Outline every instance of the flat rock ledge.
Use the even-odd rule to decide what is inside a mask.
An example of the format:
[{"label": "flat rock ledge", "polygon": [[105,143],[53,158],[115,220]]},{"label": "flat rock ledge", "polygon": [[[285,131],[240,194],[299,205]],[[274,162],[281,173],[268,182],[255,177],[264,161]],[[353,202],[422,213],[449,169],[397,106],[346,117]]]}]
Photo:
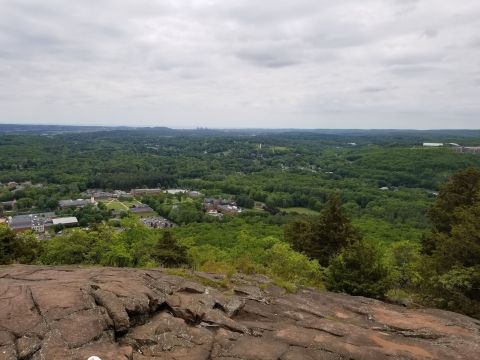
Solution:
[{"label": "flat rock ledge", "polygon": [[480,359],[480,321],[454,313],[430,309],[414,310],[365,298],[303,289],[295,294],[287,294],[263,276],[233,276],[230,289],[220,290],[220,286],[209,287],[202,284],[221,284],[222,278],[211,274],[196,273],[189,277],[201,281],[193,281],[183,277],[170,275],[163,269],[147,270],[115,268],[50,267],[17,265],[0,267],[0,360],[86,360],[94,355],[103,360],[212,359],[224,360],[245,359],[251,360],[352,359]]}]

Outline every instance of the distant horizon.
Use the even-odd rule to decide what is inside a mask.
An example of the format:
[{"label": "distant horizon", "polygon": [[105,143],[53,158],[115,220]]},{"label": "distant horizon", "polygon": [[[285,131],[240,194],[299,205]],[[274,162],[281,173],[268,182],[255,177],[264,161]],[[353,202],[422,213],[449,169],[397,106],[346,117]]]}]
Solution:
[{"label": "distant horizon", "polygon": [[142,125],[102,124],[85,124],[81,125],[77,124],[57,123],[35,123],[19,122],[15,123],[11,122],[0,122],[0,126],[36,126],[40,127],[44,126],[73,127],[87,127],[110,128],[127,128],[131,129],[154,128],[164,128],[174,130],[237,130],[304,130],[308,131],[335,130],[345,131],[349,130],[360,131],[372,131],[376,130],[387,131],[480,131],[480,128],[386,128],[347,128],[341,127],[337,128],[333,127],[329,128],[322,127],[317,128],[295,127],[215,127],[202,126],[184,127],[177,127],[165,125]]}]

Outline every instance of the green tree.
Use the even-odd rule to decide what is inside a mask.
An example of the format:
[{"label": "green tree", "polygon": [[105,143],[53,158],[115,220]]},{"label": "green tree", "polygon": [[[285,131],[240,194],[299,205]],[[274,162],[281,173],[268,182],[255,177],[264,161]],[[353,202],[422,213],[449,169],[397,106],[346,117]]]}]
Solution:
[{"label": "green tree", "polygon": [[161,237],[153,248],[152,257],[160,264],[167,267],[176,267],[188,264],[187,253],[187,249],[179,244],[178,243],[171,232],[167,230],[163,232],[163,236]]},{"label": "green tree", "polygon": [[360,236],[358,232],[353,226],[342,208],[341,200],[339,195],[333,194],[329,199],[319,216],[308,220],[298,220],[291,223],[285,229],[285,237],[287,241],[291,242],[294,249],[303,253],[312,258],[317,259],[322,266],[327,266],[331,257],[336,255],[346,246],[359,240]]},{"label": "green tree", "polygon": [[10,264],[15,260],[16,254],[16,239],[15,234],[7,225],[0,224],[0,265]]},{"label": "green tree", "polygon": [[432,233],[426,239],[423,244],[425,254],[422,259],[422,275],[424,280],[420,285],[419,291],[422,298],[425,303],[455,311],[460,311],[476,317],[480,317],[480,178],[480,171],[476,169],[467,169],[454,175],[448,183],[442,188],[437,201],[433,206],[430,212],[433,225]]},{"label": "green tree", "polygon": [[309,219],[297,219],[287,224],[284,229],[284,236],[286,240],[292,244],[292,246],[295,250],[307,253],[310,256],[308,253],[312,245],[313,237],[313,221]]},{"label": "green tree", "polygon": [[24,197],[26,198],[22,198],[17,201],[17,207],[20,209],[28,209],[32,207],[33,205],[33,200],[30,198]]},{"label": "green tree", "polygon": [[410,289],[420,280],[420,276],[418,268],[418,263],[420,260],[420,251],[418,243],[404,240],[396,242],[390,245],[389,250],[390,269],[393,283],[393,286],[398,289]]},{"label": "green tree", "polygon": [[6,225],[0,224],[0,265],[10,264],[14,262],[27,264],[35,262],[42,251],[42,243],[37,239],[33,233],[29,231],[27,232],[17,234],[8,227]]},{"label": "green tree", "polygon": [[31,231],[26,231],[28,232],[23,232],[16,235],[16,246],[15,257],[17,262],[25,264],[30,264],[36,262],[41,255],[43,251],[43,243],[37,239],[36,235]]},{"label": "green tree", "polygon": [[429,216],[435,231],[445,233],[449,233],[456,220],[454,213],[457,208],[472,206],[478,199],[478,193],[480,190],[480,169],[476,168],[468,168],[454,174],[448,183],[442,187],[437,200],[433,206],[429,209]]},{"label": "green tree", "polygon": [[88,254],[93,242],[95,241],[95,235],[86,233],[85,231],[77,230],[69,234],[55,237],[46,243],[45,246],[44,252],[40,258],[42,263],[52,265],[88,263]]},{"label": "green tree", "polygon": [[184,202],[184,203],[175,204],[167,217],[178,224],[188,224],[194,222],[200,222],[202,219],[203,213],[197,204]]},{"label": "green tree", "polygon": [[130,253],[126,244],[118,239],[114,239],[113,241],[108,244],[107,250],[102,256],[100,262],[103,266],[110,266],[121,267],[132,266],[132,257]]},{"label": "green tree", "polygon": [[239,195],[235,198],[236,202],[239,207],[248,208],[250,209],[253,208],[255,204],[254,200],[247,195],[242,194],[240,195]]},{"label": "green tree", "polygon": [[[138,218],[132,216],[128,216],[121,220],[121,225],[125,230],[118,235],[120,242],[122,242],[129,253],[131,258],[130,266],[139,267],[149,266],[152,261],[151,253],[152,249],[156,243],[158,235],[156,231],[149,228],[140,222]],[[117,251],[122,248],[120,247],[116,246]]]},{"label": "green tree", "polygon": [[328,291],[345,292],[354,295],[358,295],[376,298],[382,298],[390,287],[390,282],[388,268],[384,261],[383,255],[378,246],[378,245],[361,240],[353,243],[344,248],[341,253],[332,259],[329,266],[326,271],[326,284]]}]

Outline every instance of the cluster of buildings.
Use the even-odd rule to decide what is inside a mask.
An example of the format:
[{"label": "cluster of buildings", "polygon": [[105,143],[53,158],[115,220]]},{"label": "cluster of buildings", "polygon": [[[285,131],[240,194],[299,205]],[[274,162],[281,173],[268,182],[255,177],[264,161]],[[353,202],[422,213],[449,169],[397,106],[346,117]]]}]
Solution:
[{"label": "cluster of buildings", "polygon": [[43,233],[50,227],[58,225],[67,226],[78,226],[78,219],[75,217],[58,217],[55,213],[49,212],[47,213],[30,214],[11,216],[6,219],[6,222],[10,228],[16,232],[20,232],[30,230],[32,230],[37,233]]},{"label": "cluster of buildings", "polygon": [[[84,198],[78,199],[74,199],[60,200],[58,206],[62,209],[83,207],[89,205],[97,205],[97,200],[129,199],[133,199],[135,197],[139,197],[147,195],[170,194],[184,194],[193,198],[198,198],[203,196],[203,194],[197,191],[193,191],[185,189],[171,189],[149,188],[140,188],[138,189],[133,189],[129,192],[121,190],[115,190],[112,192],[105,191],[101,189],[91,189],[87,190],[81,194]],[[11,192],[21,190],[28,186],[33,186],[30,181],[20,184],[12,181],[5,184],[0,184],[8,187]],[[14,200],[1,202],[0,205],[7,209],[15,209],[17,201],[15,198]]]},{"label": "cluster of buildings", "polygon": [[455,149],[455,150],[460,153],[467,153],[480,154],[480,146],[474,147],[469,147],[461,146]]},{"label": "cluster of buildings", "polygon": [[84,207],[88,205],[97,205],[97,203],[94,198],[93,195],[90,199],[62,200],[59,201],[59,207],[62,209],[73,208],[77,208]]},{"label": "cluster of buildings", "polygon": [[423,147],[449,147],[454,148],[456,152],[461,153],[467,153],[480,154],[480,146],[462,146],[456,143],[446,143],[448,144],[440,143],[423,143]]},{"label": "cluster of buildings", "polygon": [[203,207],[207,215],[218,217],[222,217],[227,214],[232,215],[236,215],[241,213],[242,209],[238,207],[235,201],[231,200],[222,199],[206,198],[203,203]]},{"label": "cluster of buildings", "polygon": [[[182,189],[138,188],[140,189],[133,189],[129,192],[118,190],[111,192],[105,191],[101,189],[90,189],[81,194],[85,198],[60,200],[57,207],[62,210],[77,208],[81,208],[91,205],[96,206],[100,200],[105,200],[126,199],[148,195],[169,194],[183,194],[192,198],[198,198],[203,197],[203,194],[197,191]],[[43,233],[50,227],[58,225],[67,226],[78,226],[78,219],[72,216],[66,217],[61,217],[52,212],[45,212],[43,213],[10,216],[7,218],[0,218],[0,223],[6,223],[12,229],[17,232],[31,230],[37,233]],[[152,228],[167,228],[175,226],[174,223],[163,217],[156,215],[154,210],[146,204],[139,203],[128,209],[131,213],[140,215],[140,220],[146,225]],[[208,215],[218,217],[222,217],[227,214],[234,215],[241,213],[242,211],[237,205],[235,201],[222,199],[206,198],[203,203],[203,208]],[[16,200],[1,203],[5,206],[15,210]],[[16,183],[13,182],[6,184],[11,190],[20,185]]]},{"label": "cluster of buildings", "polygon": [[172,195],[180,194],[184,194],[190,197],[196,198],[199,197],[203,196],[203,194],[197,191],[193,191],[185,189],[172,189],[150,188],[140,188],[138,189],[132,189],[130,193],[130,195],[134,197],[150,195],[169,194],[174,194]]},{"label": "cluster of buildings", "polygon": [[133,198],[132,194],[122,190],[115,190],[112,192],[105,191],[101,189],[88,189],[81,195],[88,198],[92,198],[100,200],[116,199],[121,198],[128,199]]},{"label": "cluster of buildings", "polygon": [[140,188],[138,189],[132,189],[130,193],[132,196],[136,197],[140,196],[157,195],[165,192],[163,190],[159,188]]}]

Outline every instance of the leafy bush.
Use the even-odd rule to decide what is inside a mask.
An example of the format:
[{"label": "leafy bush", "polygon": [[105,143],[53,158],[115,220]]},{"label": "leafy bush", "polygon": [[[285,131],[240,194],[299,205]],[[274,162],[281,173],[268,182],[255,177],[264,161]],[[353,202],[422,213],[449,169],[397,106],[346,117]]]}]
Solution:
[{"label": "leafy bush", "polygon": [[390,245],[388,256],[390,274],[392,281],[392,286],[398,289],[412,289],[417,283],[421,281],[421,276],[419,271],[420,251],[420,245],[417,243],[409,241],[400,241]]},{"label": "leafy bush", "polygon": [[432,272],[427,270],[424,272],[430,274],[423,285],[418,295],[423,302],[428,305],[442,308],[453,311],[461,312],[475,317],[480,319],[480,303],[479,299],[480,279],[480,266],[470,267],[455,266],[443,273]]},{"label": "leafy bush", "polygon": [[323,287],[321,279],[322,275],[322,268],[316,260],[310,260],[304,255],[292,250],[289,244],[278,242],[267,251],[267,258],[268,260],[266,266],[268,274],[275,277],[292,283],[297,285]]},{"label": "leafy bush", "polygon": [[34,263],[42,251],[42,245],[36,238],[32,232],[28,232],[17,234],[5,225],[0,224],[0,266],[17,262],[20,263]]},{"label": "leafy bush", "polygon": [[95,237],[88,233],[80,230],[75,230],[68,234],[55,237],[46,243],[45,246],[44,252],[40,258],[42,263],[52,265],[88,263],[88,254],[90,249],[90,245],[95,241]]}]

